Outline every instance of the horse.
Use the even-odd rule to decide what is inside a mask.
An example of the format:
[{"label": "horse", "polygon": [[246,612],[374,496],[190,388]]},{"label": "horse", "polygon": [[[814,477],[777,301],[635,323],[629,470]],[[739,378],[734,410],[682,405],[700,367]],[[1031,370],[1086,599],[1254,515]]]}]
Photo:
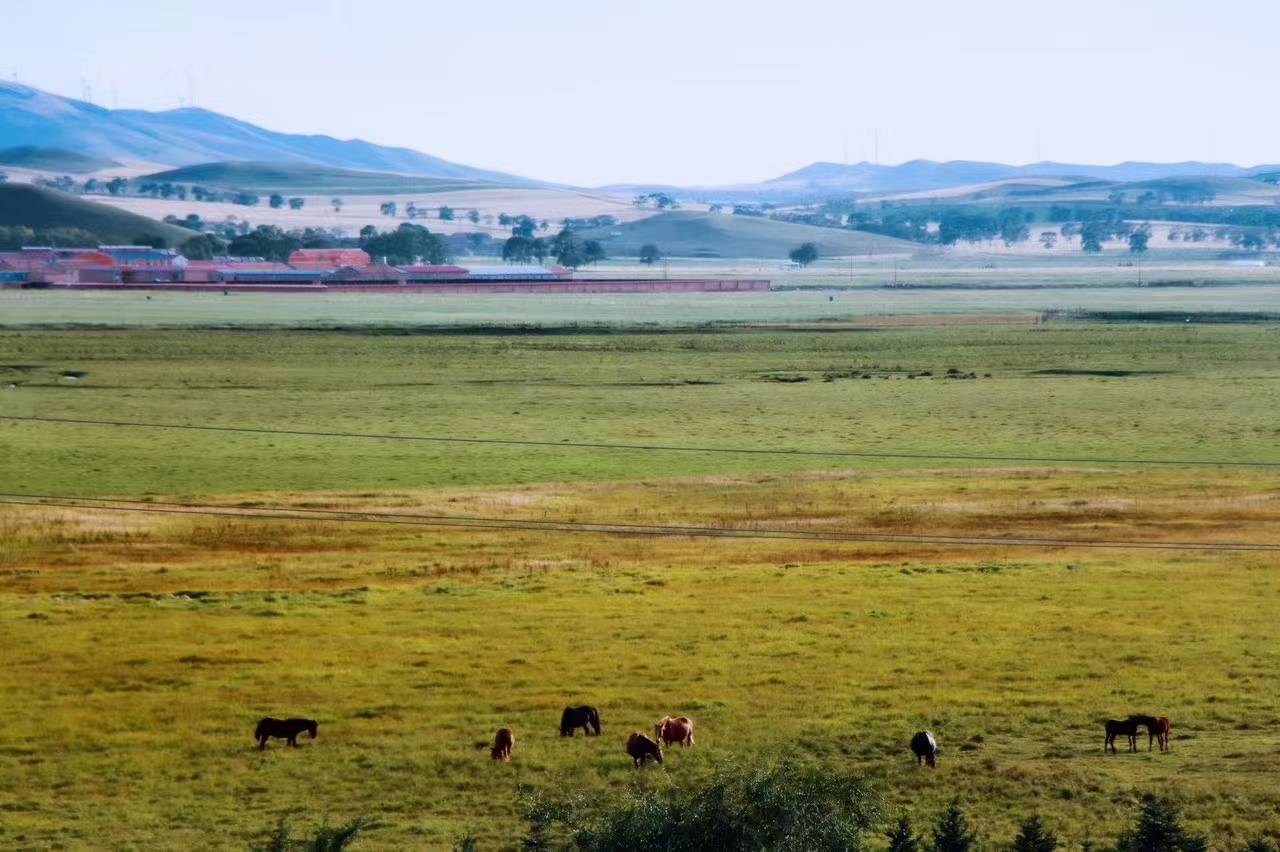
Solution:
[{"label": "horse", "polygon": [[637,768],[641,767],[646,759],[652,757],[660,765],[663,761],[661,748],[658,743],[639,732],[635,732],[627,739],[626,750]]},{"label": "horse", "polygon": [[499,728],[496,734],[493,746],[491,748],[491,759],[495,761],[510,762],[515,743],[514,735],[510,728]]},{"label": "horse", "polygon": [[1164,717],[1157,717],[1146,715],[1136,714],[1130,716],[1127,721],[1145,727],[1148,733],[1149,743],[1149,751],[1152,750],[1153,742],[1159,742],[1162,752],[1168,749],[1168,737],[1171,726],[1169,720]]},{"label": "horse", "polygon": [[936,768],[936,757],[938,749],[934,736],[929,731],[919,731],[911,738],[910,747],[917,760],[917,766],[923,761],[931,768]]},{"label": "horse", "polygon": [[289,746],[297,747],[297,736],[304,731],[308,732],[312,739],[316,738],[318,726],[316,720],[293,718],[282,720],[269,717],[264,717],[257,725],[254,736],[258,741],[260,750],[265,750],[268,738],[279,738],[286,739]]},{"label": "horse", "polygon": [[1129,752],[1137,751],[1136,740],[1139,723],[1132,717],[1123,721],[1117,720],[1107,720],[1104,725],[1106,736],[1104,743],[1104,753],[1109,748],[1112,753],[1116,753],[1115,741],[1118,736],[1123,735],[1127,737],[1129,744]]},{"label": "horse", "polygon": [[686,717],[674,717],[666,716],[654,726],[655,735],[654,739],[666,747],[678,742],[682,747],[694,746],[693,721]]},{"label": "horse", "polygon": [[595,707],[585,705],[577,707],[566,707],[563,712],[560,723],[560,736],[565,737],[573,737],[580,726],[584,731],[584,735],[590,735],[592,730],[598,737],[601,733],[601,726],[598,712]]}]

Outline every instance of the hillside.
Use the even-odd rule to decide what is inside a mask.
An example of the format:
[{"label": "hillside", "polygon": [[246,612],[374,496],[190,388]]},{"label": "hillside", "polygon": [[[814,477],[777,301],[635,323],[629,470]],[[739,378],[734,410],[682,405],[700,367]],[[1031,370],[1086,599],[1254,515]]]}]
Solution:
[{"label": "hillside", "polygon": [[188,108],[157,112],[138,110],[110,110],[82,101],[64,97],[16,83],[0,81],[0,147],[25,146],[57,147],[95,157],[183,165],[235,160],[293,162],[444,178],[490,181],[518,186],[546,186],[543,182],[454,163],[407,148],[382,146],[358,139],[340,140],[329,136],[280,133],[204,109]]},{"label": "hillside", "polygon": [[127,244],[144,235],[158,235],[167,240],[171,246],[176,246],[195,235],[194,232],[109,206],[85,200],[77,196],[33,185],[0,183],[0,226],[26,226],[34,229],[73,228],[91,232],[105,243]]},{"label": "hillside", "polygon": [[266,193],[274,192],[300,194],[342,193],[347,195],[424,193],[493,188],[499,188],[500,184],[470,180],[414,176],[336,168],[324,165],[271,162],[214,162],[164,171],[138,178],[137,182],[151,181],[190,184]]},{"label": "hillside", "polygon": [[0,166],[8,166],[39,171],[53,171],[74,174],[81,174],[120,165],[111,160],[88,156],[65,149],[25,145],[0,150]]},{"label": "hillside", "polygon": [[843,256],[860,254],[909,253],[919,250],[919,246],[902,240],[866,233],[782,222],[762,218],[675,210],[611,228],[597,229],[583,232],[583,238],[600,240],[612,256],[635,256],[643,244],[654,243],[666,257],[729,257],[786,258],[788,252],[804,242],[814,242],[823,256]]}]

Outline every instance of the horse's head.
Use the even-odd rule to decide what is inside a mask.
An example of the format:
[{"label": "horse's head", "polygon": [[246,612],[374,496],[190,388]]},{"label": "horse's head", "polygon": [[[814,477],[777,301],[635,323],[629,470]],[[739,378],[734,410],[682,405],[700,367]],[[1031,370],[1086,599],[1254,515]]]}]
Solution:
[{"label": "horse's head", "polygon": [[314,720],[310,720],[306,729],[312,739],[317,738],[318,728],[318,723]]},{"label": "horse's head", "polygon": [[659,743],[655,743],[655,749],[653,753],[654,757],[659,764],[663,764],[663,758],[661,745]]},{"label": "horse's head", "polygon": [[654,730],[655,734],[654,738],[655,742],[661,742],[661,736],[663,727],[663,723],[659,722],[654,725]]}]

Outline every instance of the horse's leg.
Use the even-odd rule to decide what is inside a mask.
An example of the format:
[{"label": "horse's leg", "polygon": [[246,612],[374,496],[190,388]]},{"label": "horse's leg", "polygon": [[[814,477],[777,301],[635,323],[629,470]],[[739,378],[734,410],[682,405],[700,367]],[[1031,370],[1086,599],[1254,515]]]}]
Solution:
[{"label": "horse's leg", "polygon": [[259,750],[265,750],[268,738],[268,737],[264,736],[259,738]]},{"label": "horse's leg", "polygon": [[296,735],[295,734],[288,737],[287,742],[289,746],[297,748]]}]

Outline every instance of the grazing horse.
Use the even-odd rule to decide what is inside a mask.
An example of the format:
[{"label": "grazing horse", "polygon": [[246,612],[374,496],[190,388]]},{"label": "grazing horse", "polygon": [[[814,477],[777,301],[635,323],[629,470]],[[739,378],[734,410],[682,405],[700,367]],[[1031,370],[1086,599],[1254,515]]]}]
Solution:
[{"label": "grazing horse", "polygon": [[1149,751],[1152,751],[1153,741],[1158,742],[1163,752],[1168,749],[1168,738],[1171,725],[1167,717],[1158,717],[1136,714],[1130,716],[1127,721],[1145,727],[1148,733],[1149,743]]},{"label": "grazing horse", "polygon": [[318,726],[316,720],[293,718],[282,720],[269,717],[264,717],[257,725],[254,736],[258,740],[260,750],[265,749],[269,738],[279,738],[286,739],[289,746],[297,747],[296,739],[299,734],[305,731],[309,733],[312,739],[316,738]]},{"label": "grazing horse", "polygon": [[634,732],[628,739],[626,746],[626,751],[633,760],[636,767],[641,767],[646,759],[652,757],[660,765],[663,761],[661,748],[658,743],[639,732]]},{"label": "grazing horse", "polygon": [[936,741],[933,735],[927,731],[919,731],[912,738],[909,746],[916,757],[918,766],[922,761],[932,768],[936,768],[936,757],[938,750]]},{"label": "grazing horse", "polygon": [[666,716],[654,726],[655,734],[654,739],[665,746],[669,746],[673,743],[678,743],[683,747],[694,746],[693,721],[686,717],[674,717]]},{"label": "grazing horse", "polygon": [[584,705],[577,707],[566,707],[563,712],[560,723],[560,736],[565,737],[574,737],[577,728],[581,727],[586,735],[590,735],[592,729],[597,736],[601,734],[601,726],[598,712],[595,707]]},{"label": "grazing horse", "polygon": [[1112,753],[1116,753],[1115,741],[1118,736],[1123,735],[1127,737],[1129,745],[1129,752],[1137,751],[1136,741],[1139,723],[1132,717],[1125,720],[1107,720],[1104,725],[1106,736],[1104,743],[1104,753],[1109,748]]},{"label": "grazing horse", "polygon": [[508,728],[499,728],[496,734],[493,746],[491,748],[491,759],[495,761],[510,762],[515,743],[513,732]]}]

